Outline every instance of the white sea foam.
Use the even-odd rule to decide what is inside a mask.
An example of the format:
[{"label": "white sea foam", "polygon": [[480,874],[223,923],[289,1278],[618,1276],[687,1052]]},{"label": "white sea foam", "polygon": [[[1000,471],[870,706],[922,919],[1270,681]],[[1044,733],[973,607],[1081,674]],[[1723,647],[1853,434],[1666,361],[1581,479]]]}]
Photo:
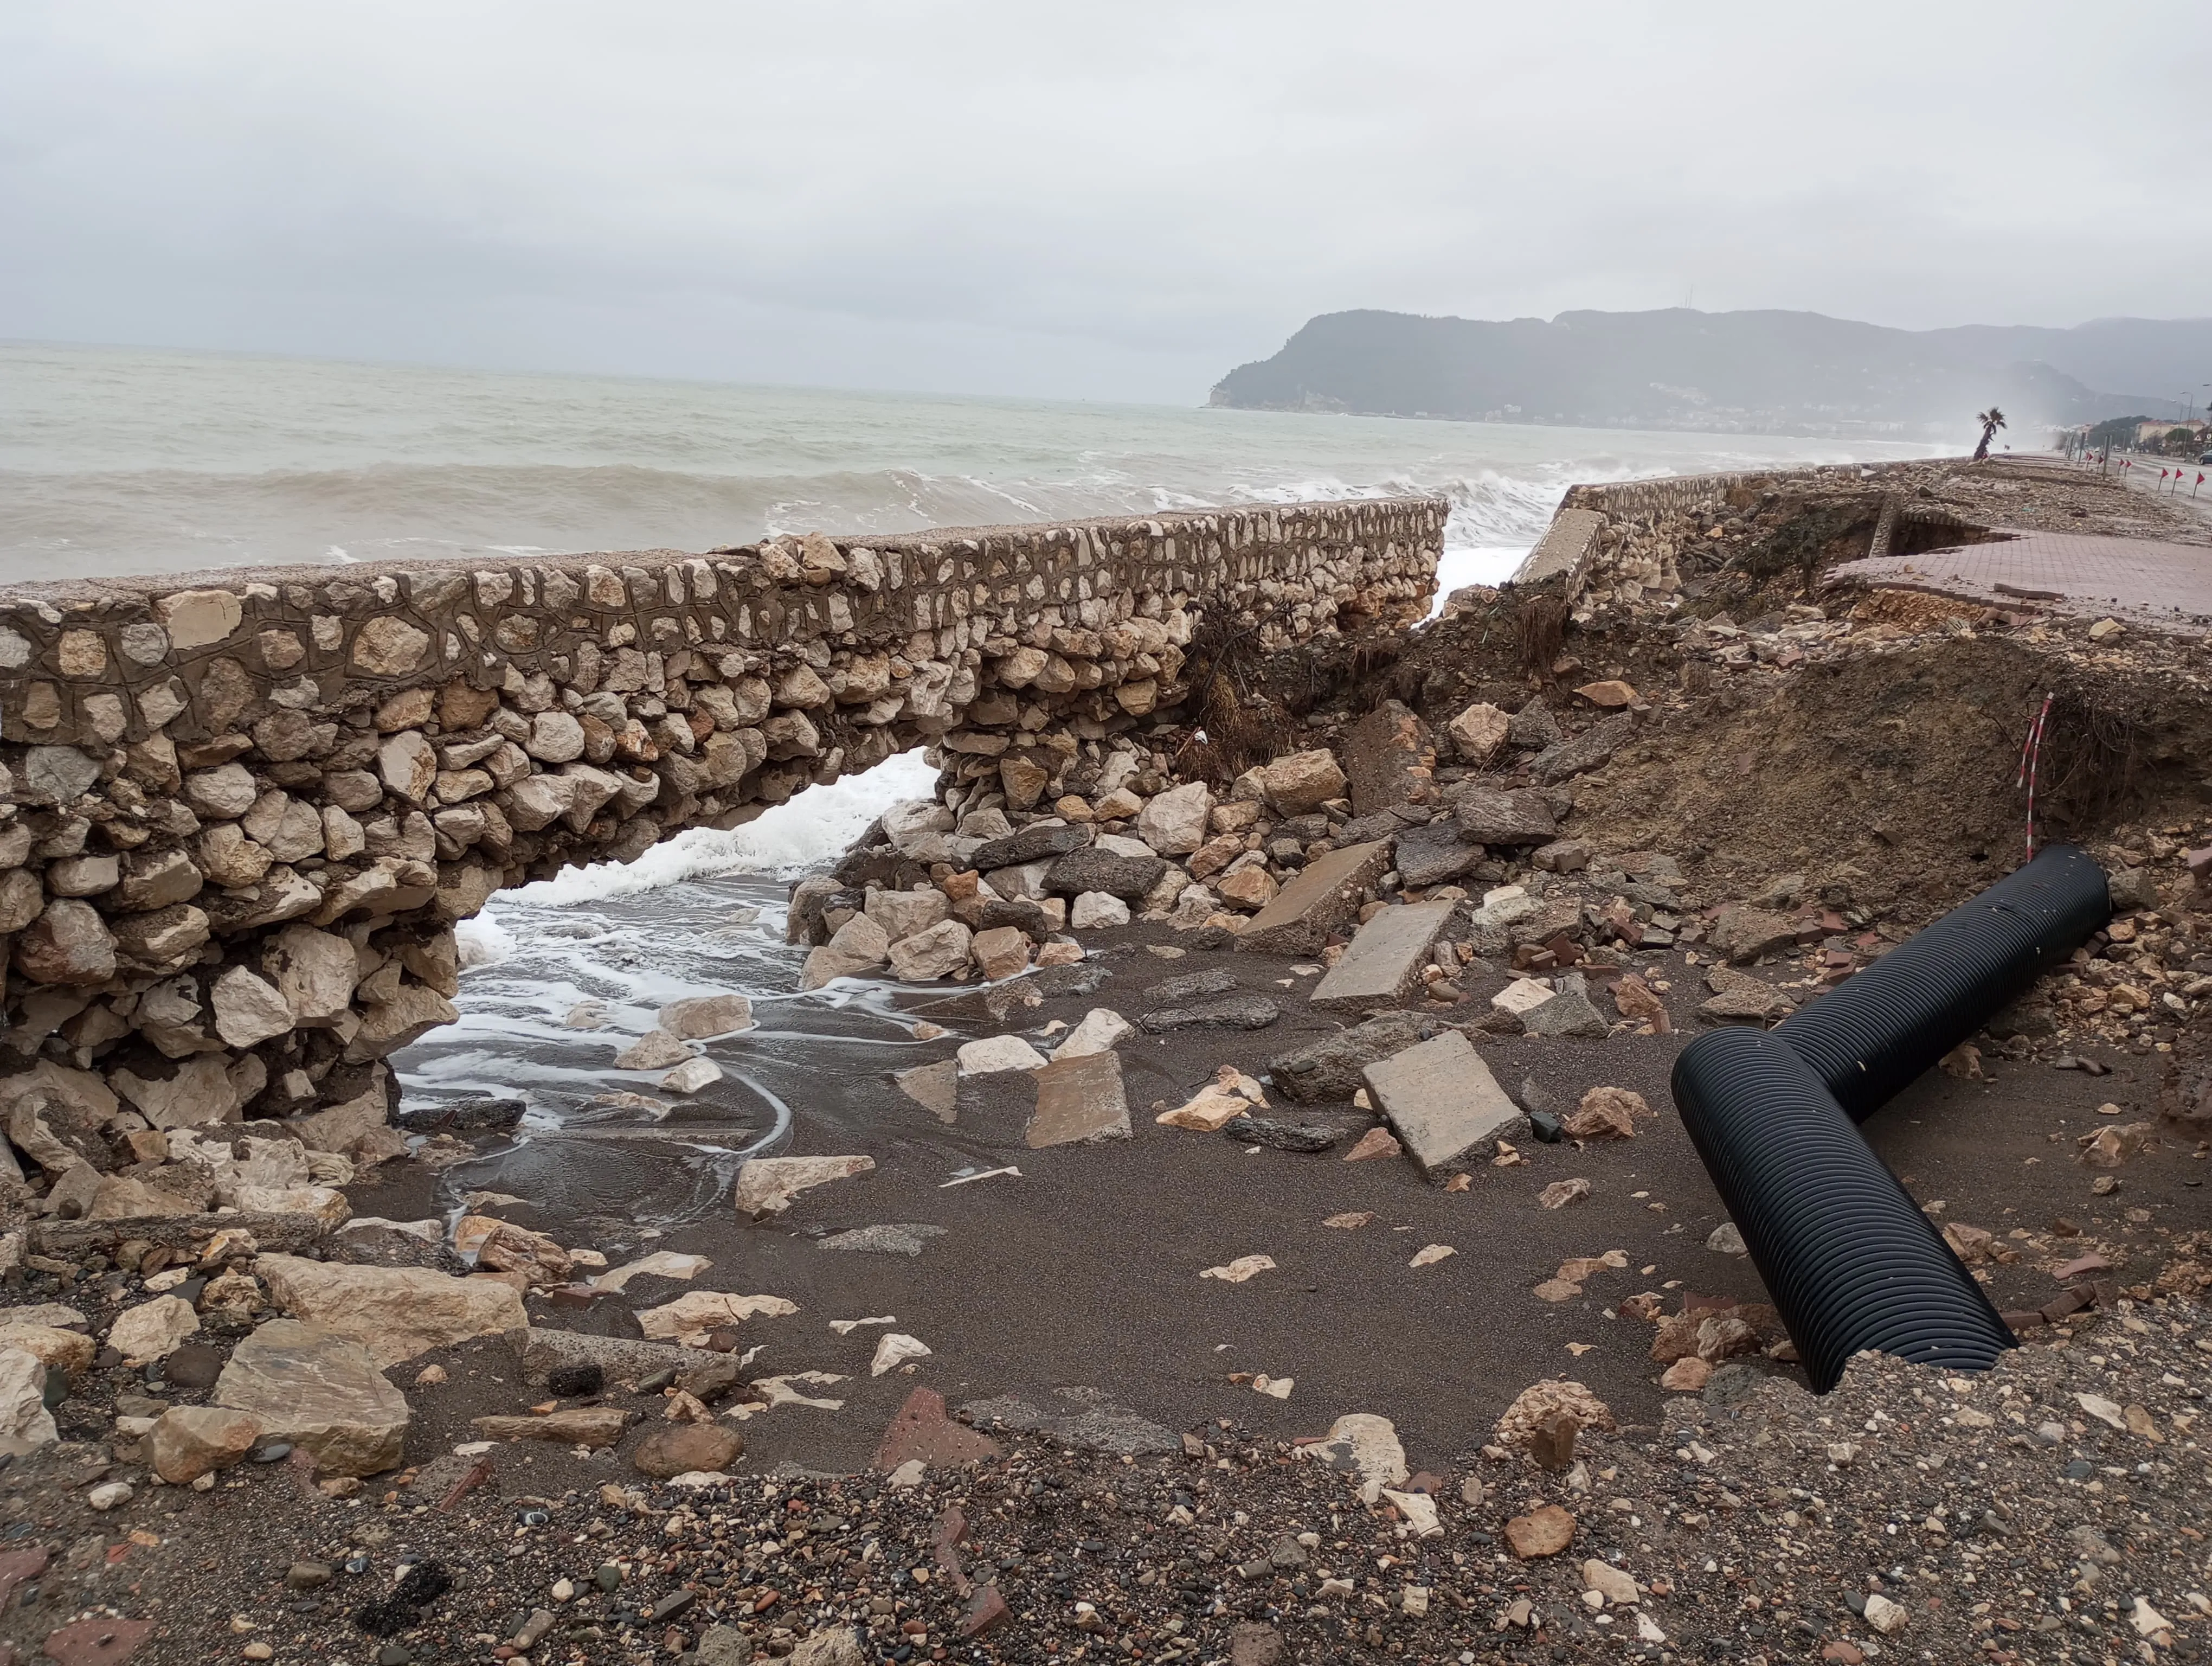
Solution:
[{"label": "white sea foam", "polygon": [[896,803],[931,793],[938,774],[917,750],[891,758],[858,775],[806,789],[787,803],[770,809],[752,823],[733,830],[690,829],[627,864],[604,863],[566,870],[553,879],[530,884],[510,894],[517,900],[541,905],[563,906],[635,894],[696,879],[739,873],[787,874],[805,869],[844,849],[878,816]]}]

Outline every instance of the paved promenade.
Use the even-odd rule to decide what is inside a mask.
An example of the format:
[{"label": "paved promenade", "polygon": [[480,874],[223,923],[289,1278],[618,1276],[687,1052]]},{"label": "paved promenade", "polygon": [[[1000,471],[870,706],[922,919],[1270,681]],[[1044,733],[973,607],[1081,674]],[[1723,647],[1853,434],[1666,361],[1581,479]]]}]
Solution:
[{"label": "paved promenade", "polygon": [[1867,558],[1837,568],[1835,576],[1968,598],[1998,606],[2033,606],[2070,615],[2104,616],[2199,635],[2212,632],[2212,549],[2167,542],[2037,531],[2010,534],[1996,540],[1897,556]]}]

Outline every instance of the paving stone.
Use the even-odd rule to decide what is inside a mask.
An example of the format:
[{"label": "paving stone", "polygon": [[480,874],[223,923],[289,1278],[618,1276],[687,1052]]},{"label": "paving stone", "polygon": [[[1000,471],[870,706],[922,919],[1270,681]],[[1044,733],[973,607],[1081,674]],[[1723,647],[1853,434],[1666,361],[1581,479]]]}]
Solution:
[{"label": "paving stone", "polygon": [[1425,1174],[1433,1174],[1511,1129],[1523,1115],[1496,1082],[1488,1067],[1462,1033],[1450,1030],[1365,1069],[1364,1078],[1376,1104]]},{"label": "paving stone", "polygon": [[1392,848],[1389,842],[1376,841],[1329,851],[1302,870],[1234,938],[1237,950],[1288,955],[1316,954],[1329,937],[1357,915],[1363,891],[1372,887],[1389,866]]},{"label": "paving stone", "polygon": [[1036,1084],[1037,1105],[1025,1132],[1025,1143],[1033,1149],[1066,1144],[1129,1139],[1132,1133],[1119,1056],[1109,1049],[1060,1058],[1031,1073]]},{"label": "paving stone", "polygon": [[1428,963],[1436,938],[1454,912],[1455,903],[1441,901],[1385,908],[1362,927],[1340,958],[1316,987],[1310,1000],[1316,1007],[1358,1012],[1397,1004],[1419,981],[1419,969]]}]

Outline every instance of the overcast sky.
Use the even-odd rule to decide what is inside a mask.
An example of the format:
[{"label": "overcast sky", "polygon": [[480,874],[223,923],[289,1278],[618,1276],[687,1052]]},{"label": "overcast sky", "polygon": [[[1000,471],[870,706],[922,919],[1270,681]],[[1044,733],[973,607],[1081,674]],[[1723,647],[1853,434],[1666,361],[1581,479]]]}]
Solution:
[{"label": "overcast sky", "polygon": [[222,348],[454,364],[1194,403],[1234,363],[1268,355],[1310,314],[1358,306],[1488,318],[1678,305],[1804,308],[1906,326],[2212,312],[2212,33],[2200,6],[1558,4],[994,0],[606,0],[301,4],[299,0],[10,0],[0,14],[0,337]]}]

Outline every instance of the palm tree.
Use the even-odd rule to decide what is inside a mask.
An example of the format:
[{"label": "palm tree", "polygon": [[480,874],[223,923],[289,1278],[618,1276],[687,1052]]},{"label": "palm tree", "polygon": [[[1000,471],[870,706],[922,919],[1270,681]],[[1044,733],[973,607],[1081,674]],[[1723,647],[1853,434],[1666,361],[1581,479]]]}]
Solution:
[{"label": "palm tree", "polygon": [[1976,419],[1982,426],[1981,438],[1973,456],[1973,460],[1982,460],[1986,459],[1995,432],[2007,426],[2006,419],[2001,410],[1993,404],[1989,410],[1977,414]]}]

